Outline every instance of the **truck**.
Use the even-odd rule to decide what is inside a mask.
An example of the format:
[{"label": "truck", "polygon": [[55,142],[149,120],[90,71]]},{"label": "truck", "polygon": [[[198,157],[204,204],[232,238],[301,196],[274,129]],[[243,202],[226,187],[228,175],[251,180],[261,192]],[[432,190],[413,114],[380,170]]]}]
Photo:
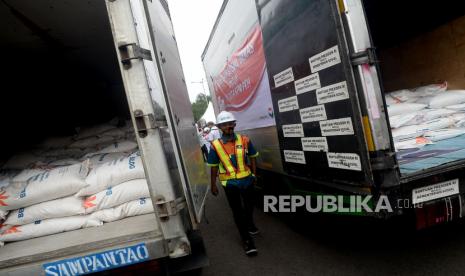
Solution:
[{"label": "truck", "polygon": [[227,109],[237,117],[237,131],[249,136],[260,153],[258,160],[259,176],[265,193],[317,196],[322,195],[341,195],[343,204],[350,204],[350,196],[369,196],[373,207],[386,198],[393,210],[377,212],[343,212],[349,215],[365,215],[380,218],[411,218],[419,229],[461,218],[463,214],[465,156],[460,154],[462,145],[459,138],[448,146],[437,142],[432,150],[427,146],[421,149],[396,152],[385,96],[389,92],[447,81],[450,90],[465,88],[463,33],[465,21],[465,4],[448,1],[435,6],[422,5],[418,2],[347,0],[327,0],[297,1],[285,0],[229,1],[225,0],[202,56],[203,63],[216,112]]},{"label": "truck", "polygon": [[[124,266],[145,264],[149,267],[165,267],[172,272],[205,266],[207,262],[199,227],[209,182],[198,143],[195,127],[167,2],[162,0],[48,1],[7,1],[0,2],[1,39],[0,46],[4,52],[2,82],[1,134],[0,164],[19,152],[32,152],[35,144],[48,137],[72,134],[76,126],[97,125],[116,117],[126,120],[132,125],[142,159],[155,213],[132,217],[104,224],[100,227],[88,228],[9,243],[0,249],[0,275],[76,275],[120,268]],[[114,257],[113,261],[103,261],[104,255]]]}]

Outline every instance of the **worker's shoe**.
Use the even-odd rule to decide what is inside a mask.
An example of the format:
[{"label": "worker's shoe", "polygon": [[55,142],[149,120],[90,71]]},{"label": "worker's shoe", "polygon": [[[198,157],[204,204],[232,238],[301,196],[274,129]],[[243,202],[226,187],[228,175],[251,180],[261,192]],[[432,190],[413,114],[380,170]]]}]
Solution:
[{"label": "worker's shoe", "polygon": [[248,233],[251,235],[256,235],[260,233],[259,229],[254,225],[248,228]]},{"label": "worker's shoe", "polygon": [[258,250],[257,250],[253,241],[254,240],[247,240],[244,242],[244,246],[245,254],[248,256],[256,256],[258,254]]}]

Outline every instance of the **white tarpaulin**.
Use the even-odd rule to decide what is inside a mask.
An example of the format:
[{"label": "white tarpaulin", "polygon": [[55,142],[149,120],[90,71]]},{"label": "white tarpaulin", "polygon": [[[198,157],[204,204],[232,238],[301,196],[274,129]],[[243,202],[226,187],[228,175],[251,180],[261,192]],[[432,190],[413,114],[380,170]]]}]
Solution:
[{"label": "white tarpaulin", "polygon": [[216,122],[216,117],[214,111],[213,105],[212,102],[209,102],[208,106],[205,112],[204,113],[201,117],[201,119],[204,119],[206,123],[211,122],[217,123]]}]

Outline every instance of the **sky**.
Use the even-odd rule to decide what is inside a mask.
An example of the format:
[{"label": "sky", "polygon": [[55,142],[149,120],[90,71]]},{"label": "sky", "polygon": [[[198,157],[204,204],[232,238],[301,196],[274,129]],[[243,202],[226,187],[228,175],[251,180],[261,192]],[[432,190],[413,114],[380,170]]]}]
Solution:
[{"label": "sky", "polygon": [[201,56],[206,44],[222,4],[224,0],[168,0],[169,7],[175,34],[179,50],[187,87],[189,94],[190,101],[194,102],[197,95],[204,92],[209,95],[208,85],[201,60]]}]

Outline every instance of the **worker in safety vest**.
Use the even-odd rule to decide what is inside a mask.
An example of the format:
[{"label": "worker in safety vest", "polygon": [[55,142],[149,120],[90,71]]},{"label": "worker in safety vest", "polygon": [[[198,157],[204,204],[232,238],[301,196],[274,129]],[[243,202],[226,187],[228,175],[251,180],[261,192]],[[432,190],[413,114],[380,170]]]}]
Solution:
[{"label": "worker in safety vest", "polygon": [[234,117],[230,112],[222,111],[217,117],[217,125],[222,133],[220,138],[212,141],[207,163],[211,168],[211,193],[216,196],[219,192],[216,183],[217,174],[224,189],[229,204],[232,210],[233,216],[244,244],[245,252],[248,256],[257,255],[257,251],[252,236],[259,233],[253,221],[253,197],[256,169],[256,158],[258,154],[248,137],[234,132],[236,121]]}]

